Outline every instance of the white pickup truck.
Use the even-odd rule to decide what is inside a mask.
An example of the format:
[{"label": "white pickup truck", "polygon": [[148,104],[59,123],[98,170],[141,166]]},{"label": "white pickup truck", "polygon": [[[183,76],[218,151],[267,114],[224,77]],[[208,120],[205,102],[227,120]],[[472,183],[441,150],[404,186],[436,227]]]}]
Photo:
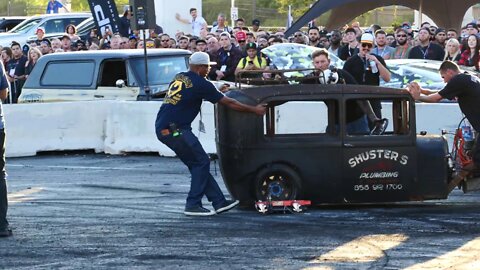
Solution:
[{"label": "white pickup truck", "polygon": [[[40,58],[25,83],[18,101],[19,103],[42,102],[101,100],[142,100],[146,98],[145,88],[146,82],[146,77],[144,57],[142,49],[129,50],[118,50],[82,51],[49,54]],[[177,73],[188,70],[188,59],[191,53],[187,50],[171,49],[148,49],[148,78],[151,98],[162,98],[170,82]]]}]

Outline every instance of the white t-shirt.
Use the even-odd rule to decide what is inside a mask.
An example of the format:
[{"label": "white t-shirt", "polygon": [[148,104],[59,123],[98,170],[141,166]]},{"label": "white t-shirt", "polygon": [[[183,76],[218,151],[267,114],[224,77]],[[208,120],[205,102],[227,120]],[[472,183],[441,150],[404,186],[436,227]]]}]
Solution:
[{"label": "white t-shirt", "polygon": [[193,16],[191,21],[192,29],[192,35],[196,36],[200,36],[200,32],[203,26],[207,24],[204,18],[200,16],[198,16],[194,19]]}]

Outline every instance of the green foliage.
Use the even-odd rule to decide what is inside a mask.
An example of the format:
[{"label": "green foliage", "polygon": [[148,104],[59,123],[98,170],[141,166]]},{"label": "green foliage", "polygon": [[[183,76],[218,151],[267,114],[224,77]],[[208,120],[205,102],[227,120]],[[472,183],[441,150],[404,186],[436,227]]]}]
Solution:
[{"label": "green foliage", "polygon": [[309,10],[311,4],[315,4],[316,0],[275,0],[275,1],[278,5],[278,12],[284,14],[288,13],[288,8],[290,4],[292,9],[292,14],[294,18],[298,18],[302,15],[307,11]]},{"label": "green foliage", "polygon": [[[46,13],[45,12],[48,0],[0,0],[0,15],[20,16],[29,15],[34,15]],[[71,4],[71,12],[89,12],[90,8],[88,4],[88,0],[68,0]],[[123,6],[129,4],[129,0],[114,0],[120,15],[123,13]],[[67,0],[59,0],[63,3],[67,2]]]}]

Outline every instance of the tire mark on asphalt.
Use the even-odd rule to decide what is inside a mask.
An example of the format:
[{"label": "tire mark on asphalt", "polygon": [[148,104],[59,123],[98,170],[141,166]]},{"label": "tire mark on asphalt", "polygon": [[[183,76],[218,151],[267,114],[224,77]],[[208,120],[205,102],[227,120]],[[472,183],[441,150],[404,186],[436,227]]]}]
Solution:
[{"label": "tire mark on asphalt", "polygon": [[43,188],[39,187],[33,187],[8,194],[8,200],[10,204],[13,204],[23,202],[30,201],[34,199],[35,198],[31,197],[33,194],[38,193],[44,190]]}]

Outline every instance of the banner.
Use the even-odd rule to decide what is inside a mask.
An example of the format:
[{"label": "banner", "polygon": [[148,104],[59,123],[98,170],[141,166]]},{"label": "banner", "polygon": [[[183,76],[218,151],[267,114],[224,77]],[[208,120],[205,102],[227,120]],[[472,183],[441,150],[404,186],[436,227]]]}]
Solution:
[{"label": "banner", "polygon": [[113,33],[119,33],[119,21],[120,23],[118,12],[114,0],[88,0],[90,8],[94,18],[97,28],[101,33],[102,37],[107,30],[107,29]]}]

